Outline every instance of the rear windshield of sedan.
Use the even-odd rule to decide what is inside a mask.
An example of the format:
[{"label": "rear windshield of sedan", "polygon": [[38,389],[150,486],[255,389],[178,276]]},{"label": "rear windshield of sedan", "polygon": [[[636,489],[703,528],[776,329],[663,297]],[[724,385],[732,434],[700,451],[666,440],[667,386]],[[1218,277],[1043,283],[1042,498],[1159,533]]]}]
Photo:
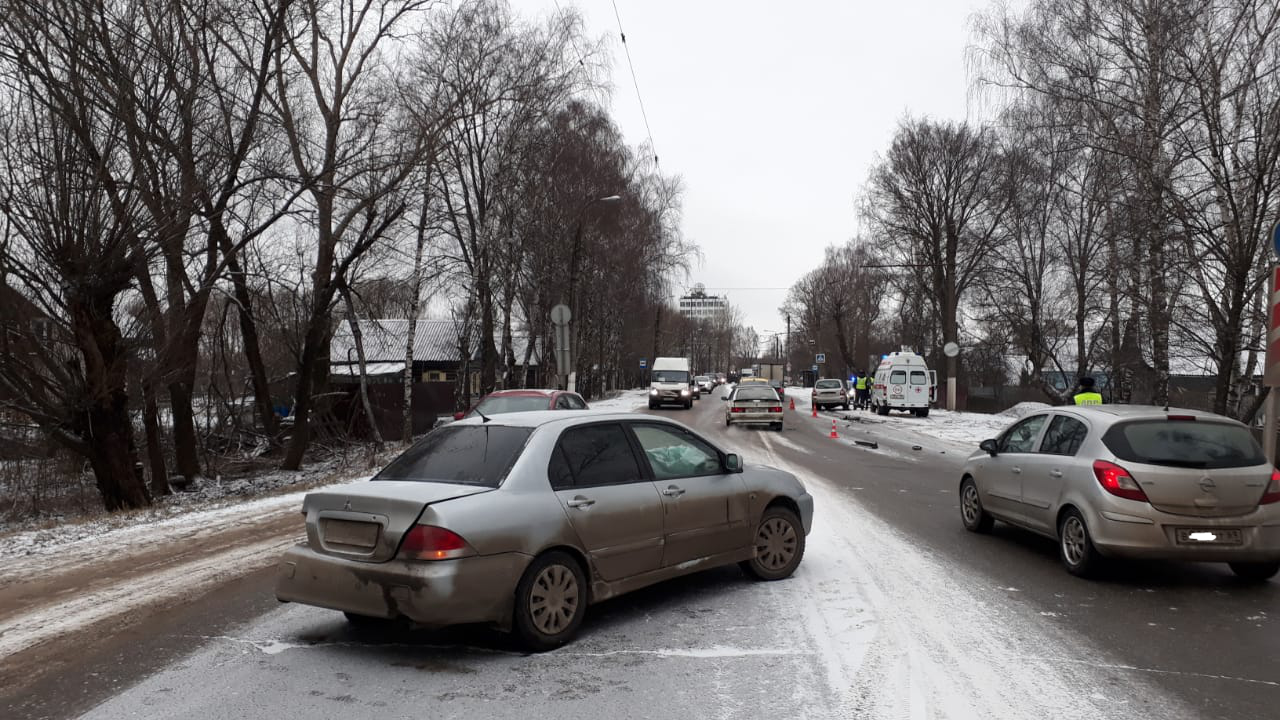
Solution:
[{"label": "rear windshield of sedan", "polygon": [[[497,396],[484,398],[476,408],[485,415],[492,415],[496,414],[547,410],[551,407],[550,399],[545,396]],[[475,416],[475,409],[469,415]]]},{"label": "rear windshield of sedan", "polygon": [[441,428],[432,432],[385,467],[373,480],[378,481],[408,481],[453,483],[497,488],[519,455],[532,432],[532,428],[480,425]]},{"label": "rear windshield of sedan", "polygon": [[738,389],[735,396],[735,400],[777,400],[777,395],[773,388],[763,384],[742,386]]},{"label": "rear windshield of sedan", "polygon": [[1105,445],[1120,459],[1147,464],[1195,468],[1222,468],[1245,467],[1265,464],[1266,460],[1260,447],[1247,428],[1238,425],[1200,420],[1145,420],[1120,423],[1112,427],[1102,438]]},{"label": "rear windshield of sedan", "polygon": [[818,389],[840,389],[842,386],[841,381],[837,380],[818,380],[815,386]]},{"label": "rear windshield of sedan", "polygon": [[694,381],[700,383],[709,382],[710,378],[706,376],[696,376]]}]

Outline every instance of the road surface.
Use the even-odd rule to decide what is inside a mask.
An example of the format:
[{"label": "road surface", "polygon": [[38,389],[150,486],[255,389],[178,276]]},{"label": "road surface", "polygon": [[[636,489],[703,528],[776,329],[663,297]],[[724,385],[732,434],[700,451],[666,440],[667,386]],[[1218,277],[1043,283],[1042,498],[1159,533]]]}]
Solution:
[{"label": "road surface", "polygon": [[[478,627],[431,633],[407,630],[356,631],[335,612],[273,601],[273,572],[261,549],[301,535],[301,519],[292,511],[262,516],[227,533],[193,533],[199,546],[226,559],[211,576],[187,559],[165,568],[166,576],[200,575],[199,591],[97,619],[13,653],[0,664],[0,705],[6,718],[360,717],[563,718],[776,717],[863,718],[1272,718],[1280,704],[1279,582],[1253,588],[1236,582],[1225,568],[1171,564],[1116,566],[1099,581],[1079,580],[1060,570],[1052,542],[1002,527],[988,537],[963,532],[956,508],[957,448],[878,425],[841,423],[839,440],[828,438],[832,417],[790,412],[784,433],[724,428],[721,402],[703,398],[692,411],[653,411],[682,420],[749,461],[773,464],[799,474],[817,498],[814,529],[803,565],[792,579],[776,583],[749,582],[736,568],[719,569],[656,586],[591,608],[578,641],[556,652],[529,656],[501,634]],[[0,585],[0,624],[6,597],[30,602],[38,588]],[[145,566],[111,571],[139,587],[151,581]],[[78,614],[74,586],[54,580],[48,584]],[[99,578],[86,582],[87,593],[111,593]],[[877,439],[876,451],[853,445],[852,439]]]}]

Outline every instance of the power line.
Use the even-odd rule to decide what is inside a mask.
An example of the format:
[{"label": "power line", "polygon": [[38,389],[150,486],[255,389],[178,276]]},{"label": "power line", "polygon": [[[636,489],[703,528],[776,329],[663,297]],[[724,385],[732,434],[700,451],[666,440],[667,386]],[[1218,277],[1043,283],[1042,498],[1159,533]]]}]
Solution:
[{"label": "power line", "polygon": [[620,35],[626,56],[645,127],[650,149],[653,154],[655,166],[659,164],[659,160],[645,108],[638,83],[637,77],[627,43],[626,38],[616,0],[611,1],[614,8]]}]

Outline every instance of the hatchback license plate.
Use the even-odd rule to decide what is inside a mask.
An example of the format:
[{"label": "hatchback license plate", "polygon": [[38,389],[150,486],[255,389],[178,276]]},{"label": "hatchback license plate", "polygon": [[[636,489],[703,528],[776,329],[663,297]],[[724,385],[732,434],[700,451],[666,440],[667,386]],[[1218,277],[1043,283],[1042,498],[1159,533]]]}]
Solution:
[{"label": "hatchback license plate", "polygon": [[379,529],[379,525],[375,523],[333,519],[326,519],[324,523],[323,533],[325,543],[369,549],[375,547]]},{"label": "hatchback license plate", "polygon": [[1177,528],[1175,533],[1178,544],[1191,545],[1241,545],[1243,541],[1241,530],[1236,529]]}]

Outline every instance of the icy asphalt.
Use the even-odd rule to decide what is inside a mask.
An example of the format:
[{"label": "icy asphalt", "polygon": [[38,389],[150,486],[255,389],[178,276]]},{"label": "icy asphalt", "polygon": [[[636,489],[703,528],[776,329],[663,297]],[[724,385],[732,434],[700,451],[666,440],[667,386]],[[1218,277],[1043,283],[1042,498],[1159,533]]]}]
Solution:
[{"label": "icy asphalt", "polygon": [[[112,651],[117,663],[139,665],[102,686],[106,701],[86,713],[90,718],[292,717],[575,718],[1119,718],[1270,717],[1280,702],[1274,622],[1280,587],[1240,588],[1220,572],[1175,566],[1089,583],[1064,576],[1044,543],[1011,531],[977,539],[958,530],[952,476],[963,452],[963,441],[841,419],[839,441],[827,438],[832,415],[789,414],[787,432],[724,431],[720,403],[711,398],[688,413],[665,411],[753,461],[779,466],[800,475],[818,500],[805,562],[793,578],[779,583],[752,583],[732,567],[669,582],[592,608],[577,642],[542,656],[522,653],[500,634],[468,627],[443,632],[355,631],[335,612],[269,602],[269,571],[194,601],[191,611],[157,618],[154,636],[166,635],[172,658],[149,665],[120,647]],[[55,703],[29,706],[29,716],[63,716]],[[854,441],[877,441],[875,451]]]}]

